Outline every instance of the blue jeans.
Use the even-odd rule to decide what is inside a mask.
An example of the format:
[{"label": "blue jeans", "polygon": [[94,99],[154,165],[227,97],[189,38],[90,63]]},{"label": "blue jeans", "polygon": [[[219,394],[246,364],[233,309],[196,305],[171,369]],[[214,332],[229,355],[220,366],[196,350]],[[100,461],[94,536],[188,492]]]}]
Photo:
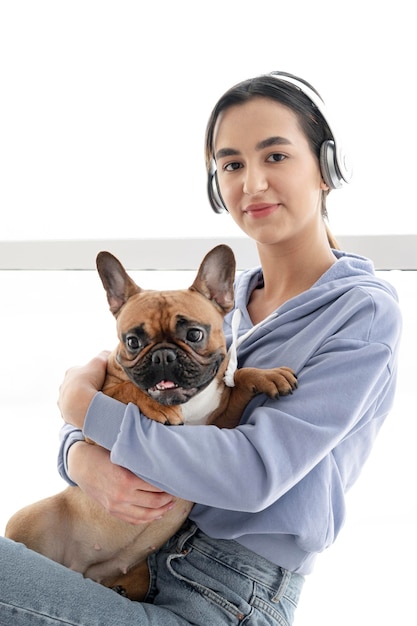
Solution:
[{"label": "blue jeans", "polygon": [[146,602],[133,602],[75,572],[53,562],[19,544],[0,537],[0,625],[5,626],[50,626],[55,624],[77,626],[123,626],[144,625],[175,626],[191,624],[205,626],[235,625],[256,626],[287,626],[293,623],[293,616],[304,580],[302,576],[286,571],[243,547],[236,542],[210,539],[193,525],[186,526],[160,550],[150,557],[151,582],[150,591]]}]

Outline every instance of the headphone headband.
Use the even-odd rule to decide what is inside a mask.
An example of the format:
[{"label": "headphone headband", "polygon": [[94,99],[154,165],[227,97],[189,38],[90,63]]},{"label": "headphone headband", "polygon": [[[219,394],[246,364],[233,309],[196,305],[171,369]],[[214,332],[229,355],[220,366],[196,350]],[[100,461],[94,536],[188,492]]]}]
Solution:
[{"label": "headphone headband", "polygon": [[[330,124],[328,114],[324,102],[318,94],[309,86],[301,80],[285,73],[278,72],[274,72],[267,75],[280,81],[288,83],[294,86],[309,98],[311,102],[321,114],[328,126],[332,135],[333,139],[324,141],[320,149],[320,166],[322,177],[330,189],[342,188],[343,183],[350,183],[352,176],[352,169],[348,158],[335,134],[334,126]],[[219,213],[227,210],[222,199],[219,188],[217,178],[217,168],[214,158],[212,160],[208,174],[208,195],[211,206],[215,212]]]}]

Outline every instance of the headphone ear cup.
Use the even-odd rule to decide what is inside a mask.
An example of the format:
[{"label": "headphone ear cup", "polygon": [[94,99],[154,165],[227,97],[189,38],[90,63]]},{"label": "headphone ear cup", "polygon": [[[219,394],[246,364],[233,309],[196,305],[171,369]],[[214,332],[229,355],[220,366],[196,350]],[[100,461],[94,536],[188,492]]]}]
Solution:
[{"label": "headphone ear cup", "polygon": [[208,176],[208,182],[207,187],[210,204],[212,208],[216,213],[220,213],[228,210],[227,209],[222,199],[218,183],[217,172],[215,166],[211,166]]},{"label": "headphone ear cup", "polygon": [[322,177],[324,181],[330,189],[342,188],[342,179],[337,164],[335,145],[334,140],[327,140],[322,143],[320,151],[320,168]]}]

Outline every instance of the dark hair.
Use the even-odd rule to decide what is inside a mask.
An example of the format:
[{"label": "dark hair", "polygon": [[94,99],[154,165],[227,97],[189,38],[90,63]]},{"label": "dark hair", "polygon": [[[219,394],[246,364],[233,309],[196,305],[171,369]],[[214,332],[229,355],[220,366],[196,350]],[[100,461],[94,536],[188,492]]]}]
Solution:
[{"label": "dark hair", "polygon": [[[246,103],[256,97],[263,97],[276,101],[292,110],[296,115],[301,129],[304,133],[314,155],[320,160],[320,149],[323,142],[333,137],[329,127],[322,114],[306,94],[294,85],[284,80],[280,80],[280,76],[294,78],[315,92],[320,99],[320,94],[305,80],[287,73],[279,72],[259,76],[239,83],[231,88],[220,98],[212,111],[206,128],[205,147],[206,166],[208,172],[214,157],[213,148],[213,140],[214,130],[220,113],[232,106]],[[328,192],[324,192],[322,196],[322,216],[327,218],[326,197]]]}]

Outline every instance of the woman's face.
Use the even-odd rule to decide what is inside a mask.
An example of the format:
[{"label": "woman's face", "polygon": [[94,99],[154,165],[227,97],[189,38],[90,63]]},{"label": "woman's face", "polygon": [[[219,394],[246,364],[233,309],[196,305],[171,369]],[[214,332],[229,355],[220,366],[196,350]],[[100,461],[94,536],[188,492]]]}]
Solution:
[{"label": "woman's face", "polygon": [[257,97],[245,103],[232,106],[220,114],[215,128],[213,145],[220,191],[225,204],[236,223],[246,234],[260,243],[295,243],[299,237],[307,236],[315,229],[322,226],[321,209],[321,192],[328,188],[322,180],[318,162],[310,147],[307,139],[300,127],[296,115],[287,107],[269,98]]}]

